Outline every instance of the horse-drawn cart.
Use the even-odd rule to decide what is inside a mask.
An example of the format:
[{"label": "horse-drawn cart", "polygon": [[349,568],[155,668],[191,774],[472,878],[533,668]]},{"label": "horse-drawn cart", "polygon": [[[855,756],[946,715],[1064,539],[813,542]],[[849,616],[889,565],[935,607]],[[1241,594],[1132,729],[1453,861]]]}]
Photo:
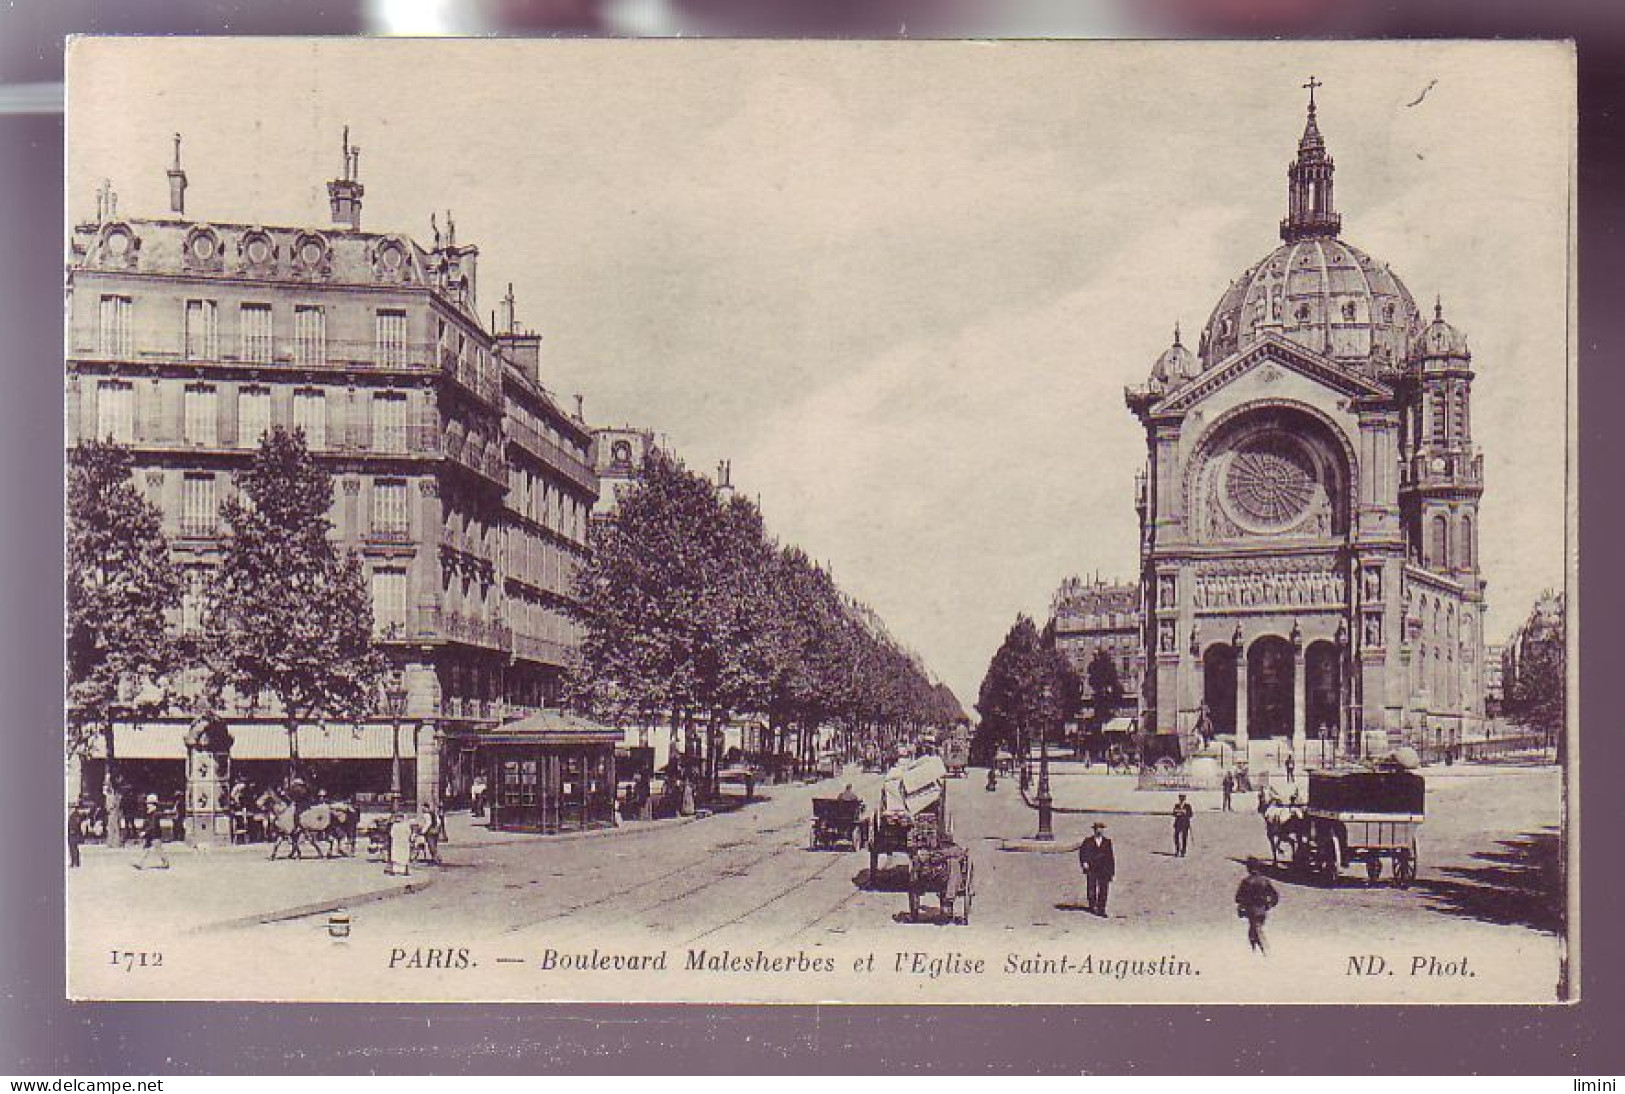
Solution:
[{"label": "horse-drawn cart", "polygon": [[951,843],[951,831],[946,802],[946,770],[939,757],[932,756],[899,764],[888,773],[882,786],[880,807],[872,821],[868,840],[871,862],[870,879],[878,879],[880,856],[911,851],[911,831],[923,819],[928,820],[944,840]]},{"label": "horse-drawn cart", "polygon": [[813,798],[813,816],[809,838],[809,850],[837,849],[844,846],[853,850],[863,849],[867,838],[867,827],[863,803],[859,798]]},{"label": "horse-drawn cart", "polygon": [[1405,887],[1417,876],[1419,861],[1417,834],[1424,820],[1425,784],[1423,777],[1409,770],[1392,769],[1338,773],[1312,773],[1309,780],[1309,800],[1298,816],[1289,822],[1293,869],[1334,881],[1342,868],[1363,863],[1369,882],[1380,880],[1386,864],[1396,886]]}]

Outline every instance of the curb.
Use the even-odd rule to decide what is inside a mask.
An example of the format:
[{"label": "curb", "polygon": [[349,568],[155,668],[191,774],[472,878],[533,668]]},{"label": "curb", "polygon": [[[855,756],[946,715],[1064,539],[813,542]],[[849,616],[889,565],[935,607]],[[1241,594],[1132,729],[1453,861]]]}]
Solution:
[{"label": "curb", "polygon": [[1058,840],[1042,841],[1030,838],[1002,839],[999,848],[1000,852],[1019,852],[1052,854],[1075,853],[1085,841]]},{"label": "curb", "polygon": [[628,836],[657,831],[680,826],[708,818],[693,816],[690,817],[668,818],[647,822],[628,822],[619,827],[604,828],[581,831],[549,834],[539,833],[516,833],[502,839],[460,840],[442,840],[442,846],[449,846],[455,849],[500,847],[538,842],[564,842],[586,839]]},{"label": "curb", "polygon": [[435,881],[435,875],[425,875],[422,880],[411,882],[403,886],[383,888],[267,912],[263,912],[207,924],[194,928],[187,933],[197,934],[269,924],[314,916],[348,907],[378,902],[423,891],[431,887]]}]

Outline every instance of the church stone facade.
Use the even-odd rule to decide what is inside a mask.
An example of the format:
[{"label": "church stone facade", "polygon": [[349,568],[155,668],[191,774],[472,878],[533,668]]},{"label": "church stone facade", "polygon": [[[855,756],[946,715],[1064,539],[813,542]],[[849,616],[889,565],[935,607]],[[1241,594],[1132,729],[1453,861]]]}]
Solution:
[{"label": "church stone facade", "polygon": [[1334,742],[1347,754],[1365,754],[1399,744],[1446,747],[1481,722],[1484,712],[1483,611],[1478,544],[1483,465],[1470,431],[1471,354],[1436,303],[1425,316],[1391,268],[1344,241],[1333,199],[1334,164],[1319,130],[1312,86],[1306,126],[1288,173],[1288,209],[1280,225],[1281,244],[1226,288],[1193,353],[1176,335],[1141,387],[1127,389],[1126,400],[1145,428],[1148,464],[1139,492],[1146,673],[1141,690],[1142,733],[1216,736],[1256,764],[1269,764],[1288,742],[1301,753],[1311,740]]}]

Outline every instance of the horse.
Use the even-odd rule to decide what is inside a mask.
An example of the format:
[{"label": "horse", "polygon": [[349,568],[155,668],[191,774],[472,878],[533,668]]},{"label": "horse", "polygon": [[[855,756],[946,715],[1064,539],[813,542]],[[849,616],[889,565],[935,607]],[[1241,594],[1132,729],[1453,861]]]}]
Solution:
[{"label": "horse", "polygon": [[1310,828],[1308,818],[1302,807],[1272,802],[1261,812],[1266,825],[1266,836],[1270,844],[1272,853],[1272,864],[1278,865],[1281,853],[1285,849],[1295,854],[1298,846],[1308,839]]},{"label": "horse", "polygon": [[[266,828],[272,835],[271,860],[275,860],[284,840],[290,845],[289,858],[303,858],[300,846],[301,839],[309,843],[319,857],[332,857],[337,851],[340,838],[346,840],[353,855],[360,811],[348,803],[322,803],[302,808],[279,792],[272,789],[261,794],[255,803],[266,819]],[[324,853],[318,840],[326,840],[327,849]]]}]

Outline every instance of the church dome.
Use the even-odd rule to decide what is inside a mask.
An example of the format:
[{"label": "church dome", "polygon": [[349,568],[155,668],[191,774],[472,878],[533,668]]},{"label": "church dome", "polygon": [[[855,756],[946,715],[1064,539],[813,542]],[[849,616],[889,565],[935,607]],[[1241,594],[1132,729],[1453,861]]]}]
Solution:
[{"label": "church dome", "polygon": [[1150,372],[1150,381],[1155,384],[1172,385],[1180,383],[1186,379],[1197,374],[1198,369],[1195,357],[1182,343],[1180,334],[1176,325],[1173,344],[1158,357]]},{"label": "church dome", "polygon": [[1415,358],[1429,358],[1450,357],[1470,359],[1471,355],[1464,335],[1442,317],[1442,304],[1436,301],[1434,319],[1420,330],[1411,349]]},{"label": "church dome", "polygon": [[1310,351],[1352,365],[1402,362],[1418,320],[1417,305],[1402,281],[1386,265],[1332,235],[1287,241],[1241,275],[1223,294],[1204,331],[1202,348],[1203,366],[1208,368],[1274,332]]},{"label": "church dome", "polygon": [[1203,368],[1211,367],[1274,333],[1312,352],[1368,372],[1403,362],[1419,324],[1415,301],[1398,277],[1384,264],[1340,239],[1341,221],[1333,200],[1334,164],[1317,125],[1313,78],[1307,120],[1296,158],[1288,170],[1288,214],[1279,227],[1283,243],[1233,281],[1219,301],[1203,333],[1200,348]]}]

